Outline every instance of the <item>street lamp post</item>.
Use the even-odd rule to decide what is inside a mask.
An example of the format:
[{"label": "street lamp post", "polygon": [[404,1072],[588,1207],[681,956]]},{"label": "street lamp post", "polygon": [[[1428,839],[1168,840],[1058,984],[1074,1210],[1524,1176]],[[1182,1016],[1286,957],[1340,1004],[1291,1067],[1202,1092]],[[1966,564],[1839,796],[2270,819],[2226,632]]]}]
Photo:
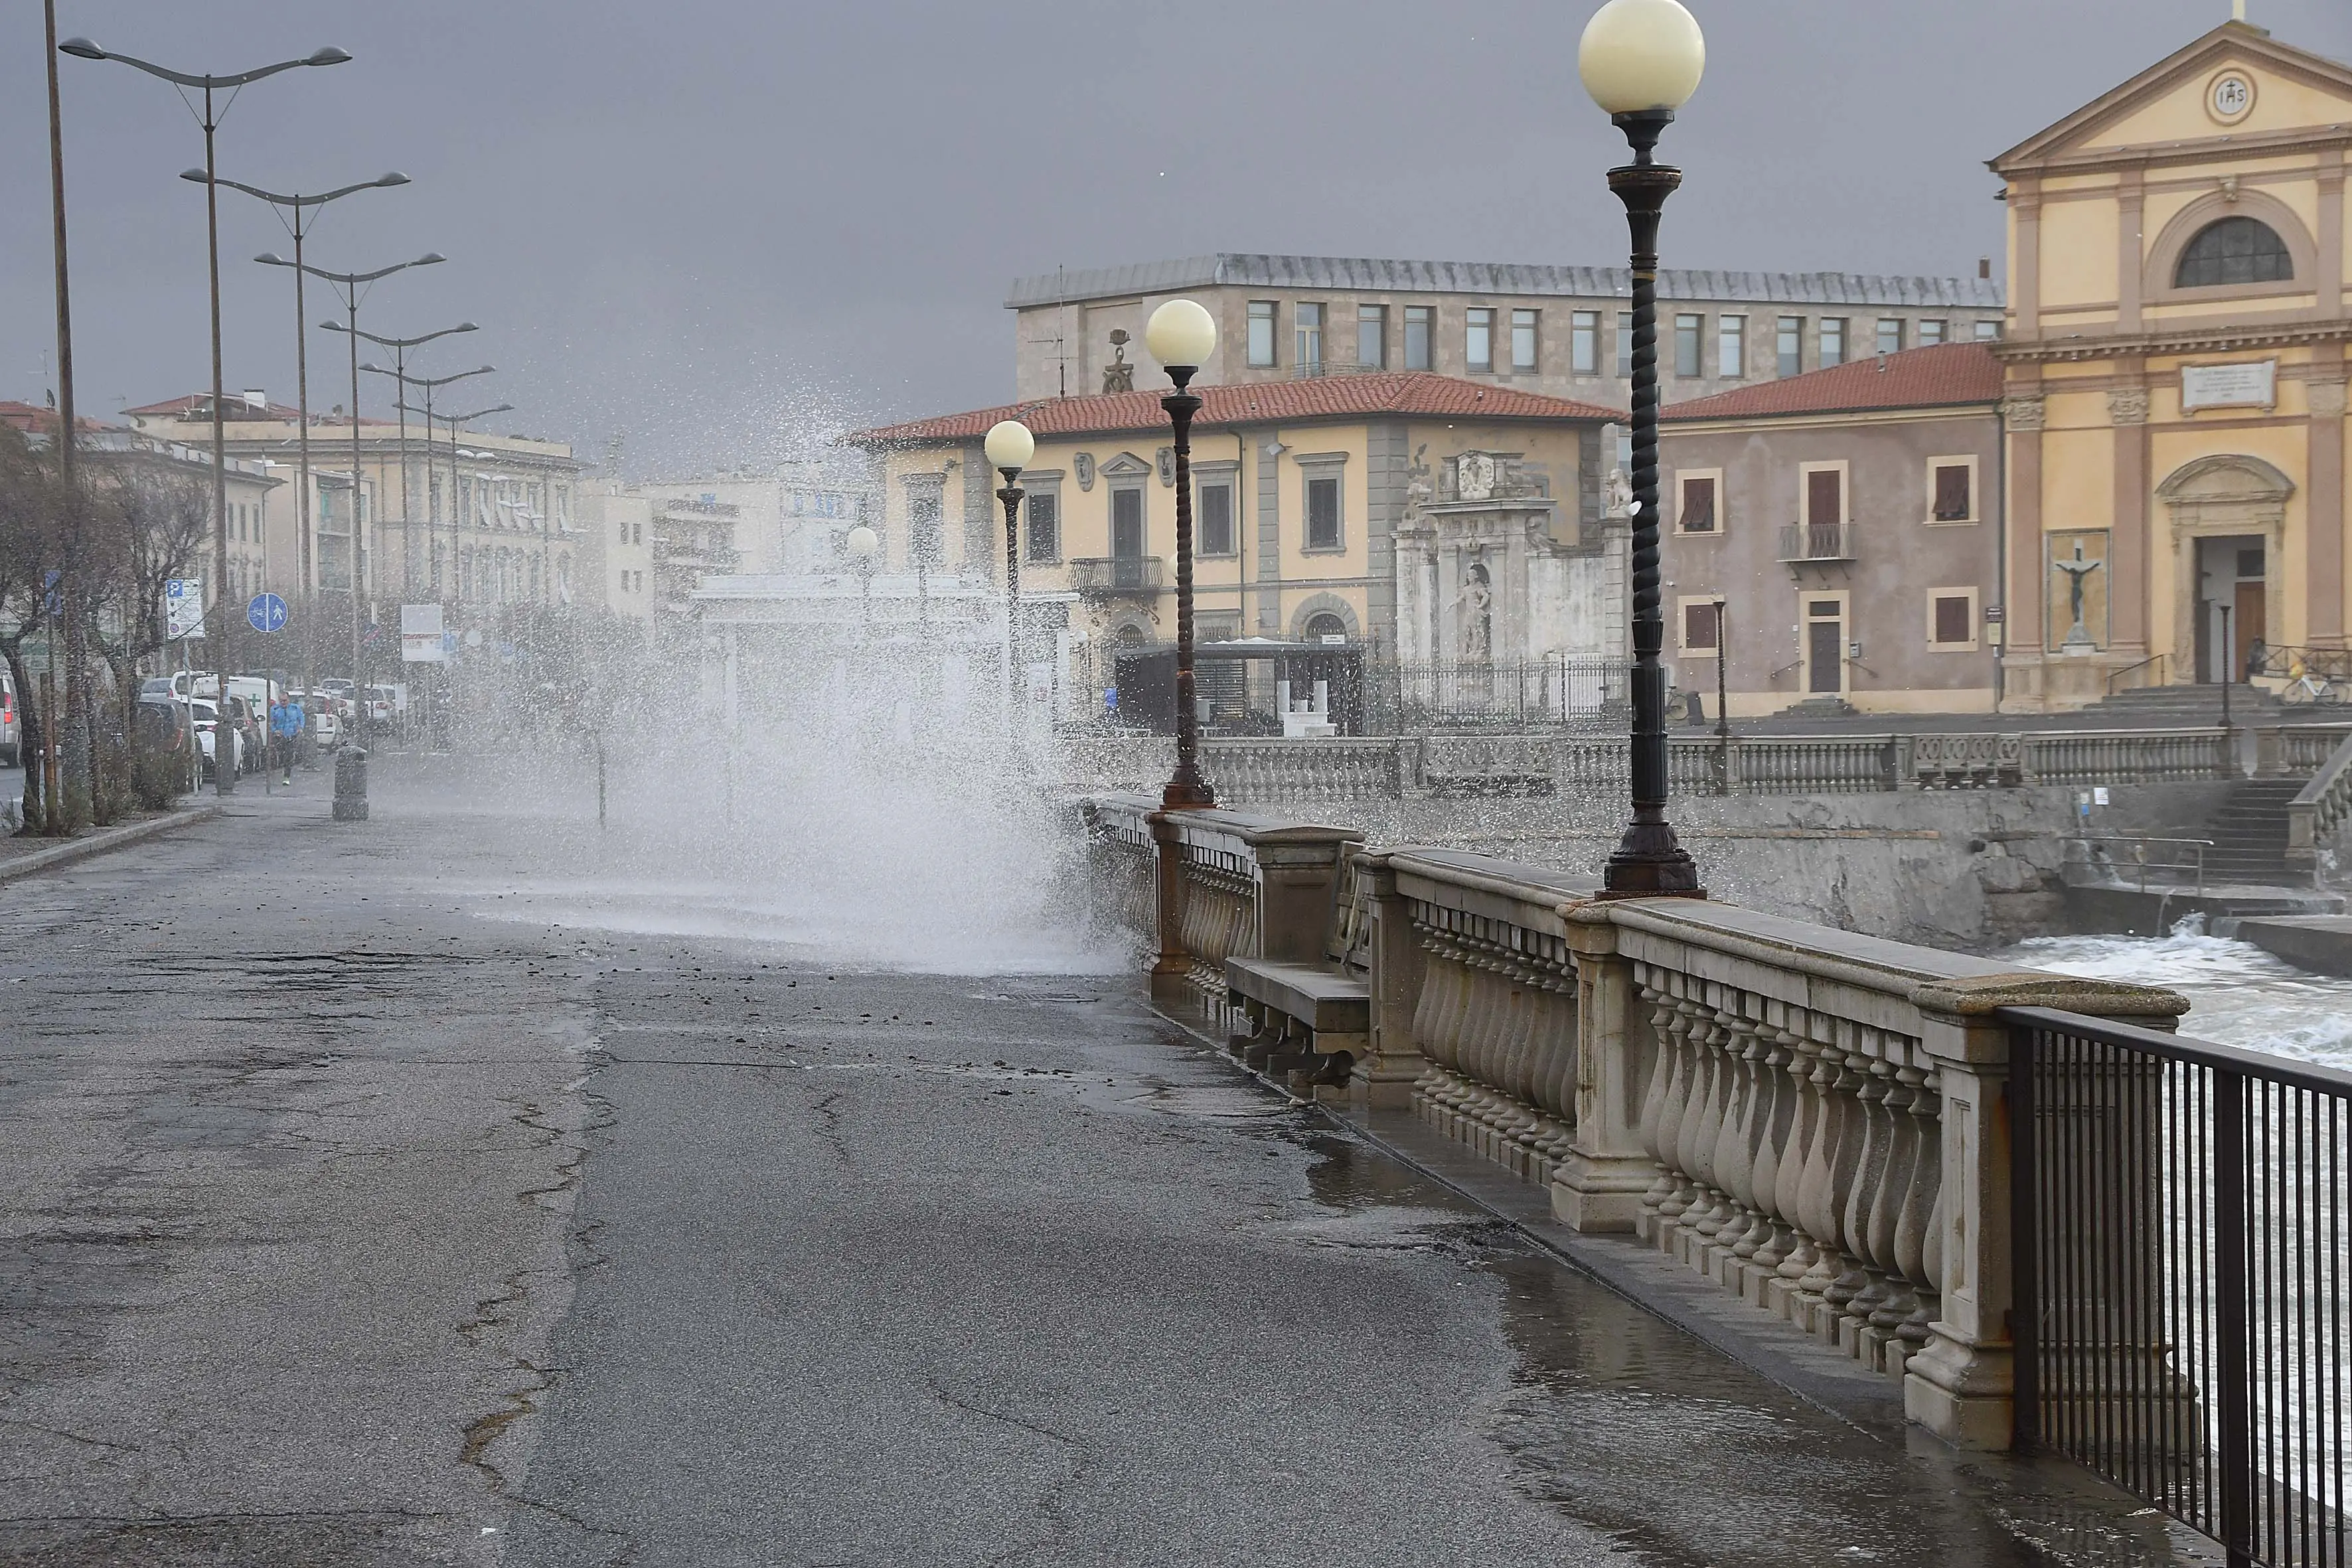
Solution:
[{"label": "street lamp post", "polygon": [[[44,10],[53,214],[52,227],[58,355],[57,402],[58,423],[56,449],[60,487],[69,504],[78,504],[77,437],[70,314],[68,261],[55,0],[45,0]],[[60,563],[59,584],[68,627],[68,708],[79,711],[83,658],[79,560],[82,539],[79,510],[70,520],[68,547]],[[68,731],[74,734],[73,754],[78,758],[91,754],[90,740],[86,728],[76,721],[60,727],[53,704],[40,715],[42,750],[51,758],[58,756],[59,738]],[[44,831],[56,837],[72,829],[55,790],[47,786],[48,773],[37,763],[27,767],[27,776],[45,779],[40,794]],[[19,694],[19,702],[30,707],[35,695],[29,691]]]},{"label": "street lamp post", "polygon": [[[320,206],[348,195],[367,189],[397,187],[411,183],[404,174],[389,172],[373,180],[348,185],[316,195],[279,195],[236,180],[219,179],[217,184],[267,203],[277,212],[293,241],[298,362],[298,484],[296,497],[299,590],[305,601],[316,589],[312,531],[314,513],[309,437],[310,416],[307,395],[307,340],[308,327],[303,257],[307,237]],[[212,183],[205,170],[184,170],[181,178],[201,184]]]},{"label": "street lamp post", "polygon": [[1019,476],[1034,454],[1034,438],[1025,426],[1016,420],[1003,420],[991,428],[984,440],[986,459],[1002,476],[1005,483],[996,493],[1004,509],[1006,548],[1006,626],[1003,643],[1006,726],[1011,730],[1020,710],[1017,667],[1019,642],[1017,628],[1019,578],[1017,541],[1019,510],[1024,492],[1018,484]]},{"label": "street lamp post", "polygon": [[[358,727],[360,748],[363,752],[368,728],[366,690],[362,670],[362,597],[364,587],[362,564],[363,533],[362,521],[363,466],[360,409],[357,336],[350,337],[352,455],[351,540],[349,572],[351,593],[352,679],[354,691],[354,717]],[[363,289],[372,283],[415,266],[440,264],[446,258],[436,251],[366,272],[337,272],[265,253],[254,258],[261,264],[291,268],[299,275],[317,276],[335,289],[346,312],[346,322],[323,322],[326,331],[354,331]]]},{"label": "street lamp post", "polygon": [[1633,320],[1633,625],[1631,818],[1607,865],[1604,884],[1608,896],[1704,895],[1694,861],[1679,844],[1665,812],[1668,786],[1661,595],[1655,290],[1658,234],[1664,199],[1680,184],[1680,170],[1654,162],[1653,153],[1665,127],[1696,90],[1704,69],[1706,46],[1697,23],[1676,0],[1610,0],[1590,21],[1580,42],[1579,65],[1583,85],[1629,141],[1635,160],[1609,172],[1610,187],[1626,207],[1632,241]]},{"label": "street lamp post", "polygon": [[[86,37],[76,37],[57,46],[59,51],[82,59],[116,61],[181,88],[201,90],[203,106],[199,117],[205,141],[212,384],[211,395],[215,541],[215,614],[219,640],[214,651],[219,673],[219,710],[225,721],[228,711],[228,677],[235,668],[234,647],[236,617],[227,603],[229,574],[225,425],[225,379],[222,340],[215,136],[226,106],[215,107],[215,93],[231,89],[230,103],[242,87],[295,68],[332,66],[352,58],[341,48],[327,46],[300,59],[287,60],[239,73],[211,75],[186,73],[100,48]],[[224,796],[234,793],[234,769],[215,767],[215,792]]]},{"label": "street lamp post", "polygon": [[[480,374],[495,373],[495,367],[486,364],[469,370],[435,378],[406,378],[406,384],[423,388],[425,400],[421,410],[402,403],[403,413],[417,412],[425,418],[428,494],[435,459],[433,454],[434,396],[440,387]],[[457,552],[459,546],[457,493],[458,482],[456,421],[451,420],[452,471],[448,494],[451,515],[451,552],[448,566],[449,600],[454,607],[457,603]],[[467,416],[481,417],[491,412],[504,412],[509,405],[501,405]],[[428,516],[427,536],[429,547],[433,523],[437,520]]]},{"label": "street lamp post", "polygon": [[1171,421],[1174,447],[1177,646],[1175,677],[1176,764],[1161,797],[1163,810],[1206,808],[1215,805],[1213,789],[1200,773],[1197,758],[1198,729],[1193,666],[1192,518],[1190,477],[1190,427],[1202,400],[1189,391],[1190,382],[1217,346],[1214,319],[1196,301],[1182,298],[1161,304],[1146,325],[1146,348],[1168,372],[1174,389],[1160,401]]},{"label": "street lamp post", "polygon": [[[394,380],[399,425],[398,444],[402,536],[404,575],[412,579],[416,575],[407,481],[409,475],[406,389],[412,383],[405,374],[405,354],[412,350],[446,336],[478,331],[477,323],[465,321],[454,326],[406,338],[388,338],[358,330],[353,335],[393,351],[394,364],[391,370],[371,363],[361,364],[362,372],[392,376]],[[425,434],[428,455],[430,450],[430,427]]]},{"label": "street lamp post", "polygon": [[861,617],[864,635],[870,642],[872,628],[870,605],[870,583],[874,573],[880,546],[879,539],[874,530],[861,523],[848,531],[844,537],[843,545],[859,579],[861,593]]}]

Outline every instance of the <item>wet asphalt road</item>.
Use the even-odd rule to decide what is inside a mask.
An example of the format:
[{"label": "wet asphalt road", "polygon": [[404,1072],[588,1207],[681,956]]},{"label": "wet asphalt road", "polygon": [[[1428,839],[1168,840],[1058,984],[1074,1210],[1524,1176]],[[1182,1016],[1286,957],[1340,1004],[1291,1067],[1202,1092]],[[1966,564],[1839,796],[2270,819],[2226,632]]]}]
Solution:
[{"label": "wet asphalt road", "polygon": [[1449,1192],[1258,1089],[1140,1006],[1124,977],[987,979],[861,970],[718,936],[660,937],[541,907],[548,887],[600,877],[596,848],[568,832],[406,809],[394,779],[364,829],[333,827],[320,788],[5,891],[0,922],[0,1563],[1981,1563],[2172,1562],[2113,1511],[2041,1495],[2030,1473],[1874,1440],[1745,1372],[1573,1274]]}]

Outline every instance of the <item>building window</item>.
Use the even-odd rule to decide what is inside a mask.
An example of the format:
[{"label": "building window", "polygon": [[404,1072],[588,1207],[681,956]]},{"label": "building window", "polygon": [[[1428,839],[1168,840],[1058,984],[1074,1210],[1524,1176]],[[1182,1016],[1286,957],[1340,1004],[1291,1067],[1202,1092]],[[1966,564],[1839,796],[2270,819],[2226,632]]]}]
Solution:
[{"label": "building window", "polygon": [[1319,643],[1339,643],[1347,640],[1347,623],[1340,616],[1328,612],[1322,612],[1309,618],[1305,626],[1303,635],[1306,641]]},{"label": "building window", "polygon": [[1199,552],[1205,556],[1227,556],[1236,553],[1234,517],[1234,488],[1229,482],[1203,483],[1199,489]]},{"label": "building window", "polygon": [[1720,479],[1717,474],[1678,476],[1681,500],[1676,526],[1680,531],[1687,533],[1712,533],[1717,531]]},{"label": "building window", "polygon": [[2174,281],[2177,288],[2242,285],[2291,280],[2294,275],[2291,255],[2276,232],[2256,218],[2231,216],[2207,226],[2189,243],[2177,264]]},{"label": "building window", "polygon": [[942,497],[938,490],[926,489],[911,493],[908,498],[909,546],[913,558],[929,567],[936,567],[943,563],[941,524]]},{"label": "building window", "polygon": [[1250,367],[1269,367],[1276,364],[1276,302],[1257,300],[1247,304],[1247,362]]},{"label": "building window", "polygon": [[1978,590],[1971,588],[1941,588],[1929,591],[1927,638],[1931,647],[1949,651],[1973,650],[1977,645]]},{"label": "building window", "polygon": [[1326,308],[1320,302],[1302,302],[1295,307],[1295,364],[1297,368],[1319,370],[1323,363],[1323,331]]},{"label": "building window", "polygon": [[1387,307],[1376,305],[1360,305],[1358,313],[1357,363],[1364,368],[1385,368],[1387,362],[1386,338]]},{"label": "building window", "polygon": [[1879,318],[1876,323],[1876,353],[1883,355],[1899,353],[1904,349],[1904,321],[1899,318]]},{"label": "building window", "polygon": [[1742,315],[1725,315],[1718,319],[1717,343],[1717,376],[1727,379],[1737,379],[1745,377],[1745,331],[1747,318]]},{"label": "building window", "polygon": [[1338,551],[1343,547],[1340,504],[1340,479],[1335,475],[1328,477],[1307,477],[1305,482],[1306,517],[1306,549],[1311,551]]},{"label": "building window", "polygon": [[1620,380],[1631,377],[1633,349],[1633,315],[1628,311],[1620,311],[1617,316],[1615,374]]},{"label": "building window", "polygon": [[1027,558],[1031,563],[1050,563],[1059,560],[1058,494],[1051,490],[1031,494],[1027,507],[1028,548]]},{"label": "building window", "polygon": [[1705,316],[1695,313],[1684,313],[1675,316],[1675,374],[1678,377],[1692,378],[1703,375],[1703,345]]},{"label": "building window", "polygon": [[1496,311],[1490,308],[1472,308],[1466,311],[1466,361],[1469,371],[1491,373],[1494,367],[1494,337]]},{"label": "building window", "polygon": [[1929,463],[1930,521],[1940,522],[1964,522],[1976,521],[1974,503],[1975,461],[1970,458],[1936,458]]},{"label": "building window", "polygon": [[1599,375],[1601,315],[1598,311],[1580,310],[1573,313],[1571,322],[1571,373],[1578,375]]},{"label": "building window", "polygon": [[1804,319],[1797,316],[1784,316],[1778,319],[1776,339],[1776,374],[1785,379],[1801,374],[1802,363],[1801,341]]},{"label": "building window", "polygon": [[1685,651],[1713,653],[1718,648],[1720,638],[1720,604],[1717,600],[1685,601],[1683,607],[1683,647]]},{"label": "building window", "polygon": [[1820,324],[1818,362],[1821,368],[1829,368],[1843,364],[1846,360],[1846,319],[1824,318]]},{"label": "building window", "polygon": [[1975,338],[1980,342],[1999,341],[2001,335],[2001,323],[1997,320],[1980,319],[1975,324]]},{"label": "building window", "polygon": [[1516,373],[1534,373],[1538,368],[1538,311],[1531,310],[1513,310],[1511,316],[1511,368]]},{"label": "building window", "polygon": [[1408,306],[1405,310],[1403,351],[1405,370],[1426,371],[1431,370],[1433,332],[1433,308],[1426,306]]},{"label": "building window", "polygon": [[1948,339],[1948,323],[1942,319],[1924,319],[1917,323],[1917,344],[1923,347],[1943,344]]}]

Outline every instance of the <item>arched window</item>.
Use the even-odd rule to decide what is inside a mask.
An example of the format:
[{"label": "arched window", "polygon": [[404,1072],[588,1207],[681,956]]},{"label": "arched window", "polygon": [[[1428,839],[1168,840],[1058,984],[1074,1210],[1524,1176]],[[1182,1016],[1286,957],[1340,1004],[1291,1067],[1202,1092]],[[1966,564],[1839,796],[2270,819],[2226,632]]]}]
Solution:
[{"label": "arched window", "polygon": [[1305,639],[1313,643],[1328,637],[1345,637],[1347,631],[1346,622],[1339,615],[1325,611],[1313,616],[1307,623],[1304,630]]},{"label": "arched window", "polygon": [[2291,255],[2278,234],[2267,225],[2251,216],[2230,216],[2212,223],[2199,232],[2183,250],[2176,268],[2175,286],[2180,288],[2244,285],[2289,280],[2294,276]]}]

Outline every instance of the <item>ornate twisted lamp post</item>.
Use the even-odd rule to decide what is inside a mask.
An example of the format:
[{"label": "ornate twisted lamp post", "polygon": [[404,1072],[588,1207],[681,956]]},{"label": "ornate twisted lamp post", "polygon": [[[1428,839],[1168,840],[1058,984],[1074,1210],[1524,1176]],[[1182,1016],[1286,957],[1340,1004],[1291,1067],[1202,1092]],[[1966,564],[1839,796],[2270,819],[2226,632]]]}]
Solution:
[{"label": "ornate twisted lamp post", "polygon": [[1024,495],[1017,480],[1034,453],[1034,439],[1028,428],[1016,419],[998,422],[988,432],[983,445],[987,460],[1002,476],[1005,483],[996,493],[1004,509],[1006,552],[1006,626],[1003,647],[1006,725],[1012,729],[1019,709],[1017,614],[1019,588],[1018,542],[1019,506]]},{"label": "ornate twisted lamp post", "polygon": [[1580,40],[1578,68],[1586,89],[1628,138],[1634,162],[1609,171],[1609,184],[1626,207],[1631,233],[1633,298],[1633,625],[1631,818],[1606,868],[1604,888],[1608,896],[1704,895],[1694,861],[1679,845],[1667,816],[1668,753],[1664,724],[1659,510],[1656,304],[1657,239],[1664,202],[1681,182],[1680,170],[1654,161],[1661,133],[1698,87],[1706,60],[1700,26],[1677,0],[1610,0],[1590,21]]},{"label": "ornate twisted lamp post", "polygon": [[1172,424],[1174,450],[1177,647],[1175,676],[1176,764],[1161,797],[1163,810],[1213,807],[1215,796],[1197,767],[1198,729],[1193,663],[1192,515],[1190,477],[1190,427],[1202,400],[1189,391],[1190,382],[1217,346],[1217,331],[1213,317],[1194,300],[1180,299],[1162,303],[1149,320],[1145,334],[1147,349],[1168,372],[1174,389],[1160,401]]}]

